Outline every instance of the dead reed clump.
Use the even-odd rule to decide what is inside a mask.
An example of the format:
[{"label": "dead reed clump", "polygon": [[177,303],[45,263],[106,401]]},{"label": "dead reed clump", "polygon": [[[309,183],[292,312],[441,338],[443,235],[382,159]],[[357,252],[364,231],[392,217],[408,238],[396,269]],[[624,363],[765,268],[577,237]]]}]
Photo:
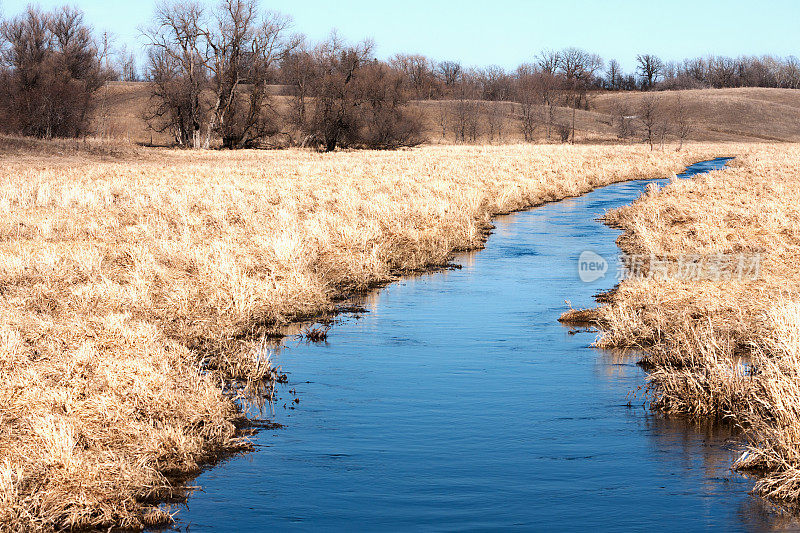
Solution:
[{"label": "dead reed clump", "polygon": [[303,333],[304,338],[310,342],[316,343],[323,342],[327,339],[328,334],[330,330],[330,326],[318,326],[306,328]]},{"label": "dead reed clump", "polygon": [[570,309],[570,310],[562,314],[558,321],[568,325],[585,326],[597,325],[600,315],[596,309]]},{"label": "dead reed clump", "polygon": [[625,280],[610,298],[610,303],[598,310],[604,333],[596,345],[604,347],[621,346],[643,348],[653,408],[697,417],[729,419],[744,429],[749,449],[733,466],[760,474],[755,489],[762,496],[795,504],[800,502],[800,285],[795,266],[800,253],[800,165],[796,146],[754,145],[740,152],[731,169],[672,183],[657,191],[650,191],[631,205],[609,213],[607,219],[625,231],[618,243],[627,254],[649,254],[674,260],[682,256],[710,258],[734,254],[758,258],[759,271],[751,276],[737,276],[735,270],[702,280],[643,278]]},{"label": "dead reed clump", "polygon": [[111,160],[95,154],[28,153],[20,148],[0,153],[0,422],[0,528],[142,527],[162,516],[150,503],[176,494],[175,480],[190,476],[221,454],[248,448],[239,430],[247,423],[235,398],[270,397],[273,382],[287,379],[273,368],[259,338],[297,318],[333,311],[338,297],[393,279],[399,273],[446,263],[454,251],[481,246],[491,216],[586,192],[595,187],[634,177],[665,176],[690,162],[720,153],[719,146],[693,145],[681,152],[650,153],[642,147],[578,146],[431,147],[399,152],[342,152],[327,155],[304,151],[187,152],[156,149]]}]

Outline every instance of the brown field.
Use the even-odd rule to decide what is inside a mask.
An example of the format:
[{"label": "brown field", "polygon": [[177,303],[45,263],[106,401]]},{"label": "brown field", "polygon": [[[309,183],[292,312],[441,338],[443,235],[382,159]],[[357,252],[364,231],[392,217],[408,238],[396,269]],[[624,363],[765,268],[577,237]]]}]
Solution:
[{"label": "brown field", "polygon": [[735,145],[692,145],[682,151],[649,152],[644,146],[572,146],[428,147],[396,152],[220,151],[195,152],[68,141],[49,143],[7,138],[0,140],[0,315],[0,418],[0,522],[4,529],[56,528],[117,525],[136,528],[170,519],[152,503],[174,494],[180,480],[223,453],[248,448],[240,430],[247,424],[225,384],[237,379],[239,397],[252,400],[259,384],[269,384],[275,372],[260,341],[264,332],[299,317],[332,309],[334,298],[390,280],[399,273],[445,263],[454,251],[481,246],[491,215],[583,193],[602,185],[634,177],[665,176],[695,160],[745,149]]},{"label": "brown field", "polygon": [[[731,141],[735,142],[800,141],[800,91],[789,89],[756,88],[712,89],[656,92],[664,101],[665,110],[674,110],[678,97],[682,100],[694,122],[690,140],[709,142]],[[101,92],[101,104],[95,119],[95,129],[112,138],[133,142],[165,144],[171,142],[168,136],[151,132],[142,118],[149,104],[147,83],[113,82]],[[600,93],[592,97],[590,111],[578,110],[576,118],[576,140],[585,143],[617,143],[616,131],[612,123],[613,109],[625,100],[634,108],[644,93]],[[433,143],[451,145],[454,141],[452,129],[448,128],[443,138],[440,123],[441,111],[453,103],[445,101],[419,101],[412,104],[422,112],[428,138]],[[492,144],[517,143],[522,142],[521,126],[518,118],[519,110],[515,104],[483,102],[482,107],[484,114],[498,108],[503,116],[501,136],[495,135]],[[555,112],[555,121],[567,124],[571,119],[571,110],[559,107]],[[478,143],[489,143],[489,127],[484,116]],[[545,127],[540,125],[537,133],[540,141],[546,140]],[[278,106],[285,105],[289,100],[284,96],[276,96]],[[558,143],[558,135],[553,131],[550,141]]]},{"label": "brown field", "polygon": [[[765,141],[800,141],[800,91],[789,89],[759,88],[737,88],[733,89],[710,89],[656,92],[655,94],[663,99],[666,110],[674,109],[679,97],[686,107],[689,116],[693,118],[695,131],[689,136],[694,140],[752,142]],[[614,106],[624,99],[628,100],[635,109],[637,101],[643,97],[643,93],[608,93],[598,96],[593,102],[593,108],[597,113],[607,114],[612,112]]]},{"label": "brown field", "polygon": [[599,309],[594,317],[605,331],[597,343],[600,347],[631,347],[645,350],[643,361],[649,371],[650,394],[654,407],[668,412],[729,420],[743,428],[750,448],[734,466],[760,475],[757,493],[797,506],[800,493],[800,290],[797,268],[800,249],[800,159],[797,145],[761,145],[738,150],[731,169],[677,182],[658,190],[651,190],[632,205],[610,213],[608,221],[625,229],[619,245],[630,254],[650,254],[676,262],[683,256],[695,254],[706,258],[721,254],[761,254],[760,279],[728,279],[697,281],[645,277],[625,280],[611,297],[611,303]]}]

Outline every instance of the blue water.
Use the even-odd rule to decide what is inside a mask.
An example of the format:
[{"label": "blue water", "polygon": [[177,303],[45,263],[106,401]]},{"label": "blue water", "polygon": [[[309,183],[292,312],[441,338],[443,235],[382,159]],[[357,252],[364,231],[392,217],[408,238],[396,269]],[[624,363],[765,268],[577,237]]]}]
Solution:
[{"label": "blue water", "polygon": [[[177,528],[188,531],[343,530],[593,530],[597,531],[758,530],[797,525],[748,492],[753,482],[729,469],[740,443],[727,429],[662,418],[642,407],[643,400],[628,395],[644,382],[634,357],[589,348],[597,332],[572,332],[557,322],[569,299],[574,307],[593,306],[592,294],[616,285],[618,232],[595,221],[608,209],[632,202],[651,181],[632,181],[602,188],[586,195],[499,218],[485,250],[457,256],[461,269],[406,278],[366,297],[367,314],[341,316],[324,345],[308,344],[289,338],[276,356],[291,382],[283,388],[274,419],[286,427],[257,434],[255,452],[230,459],[197,477],[200,488],[179,512]],[[589,249],[610,261],[608,275],[592,284],[582,283],[577,272],[577,256]],[[725,159],[690,166],[687,175],[723,167]],[[294,389],[301,403],[292,403]]]}]

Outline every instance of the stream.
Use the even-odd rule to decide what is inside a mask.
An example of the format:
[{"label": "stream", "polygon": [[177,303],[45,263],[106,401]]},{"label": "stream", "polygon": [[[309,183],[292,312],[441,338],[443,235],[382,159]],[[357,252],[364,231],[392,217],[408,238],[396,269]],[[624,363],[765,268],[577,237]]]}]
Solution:
[{"label": "stream", "polygon": [[[287,336],[274,361],[288,373],[290,383],[282,387],[273,418],[285,427],[261,431],[254,437],[257,451],[229,459],[201,474],[192,484],[200,486],[178,510],[176,528],[182,531],[351,530],[540,530],[649,531],[697,530],[756,531],[796,527],[798,523],[749,493],[754,481],[729,469],[742,444],[730,428],[664,417],[645,409],[641,395],[632,394],[645,380],[634,356],[589,348],[598,332],[572,329],[556,322],[569,300],[575,308],[595,306],[593,295],[617,284],[618,232],[595,220],[609,209],[633,202],[654,179],[614,184],[583,195],[494,219],[496,227],[483,250],[455,256],[462,269],[412,276],[371,293],[359,302],[367,311],[339,315],[325,343],[313,344]],[[609,262],[606,275],[590,283],[580,281],[577,258],[590,250]],[[681,178],[723,167],[728,160],[722,158],[690,166]]]}]

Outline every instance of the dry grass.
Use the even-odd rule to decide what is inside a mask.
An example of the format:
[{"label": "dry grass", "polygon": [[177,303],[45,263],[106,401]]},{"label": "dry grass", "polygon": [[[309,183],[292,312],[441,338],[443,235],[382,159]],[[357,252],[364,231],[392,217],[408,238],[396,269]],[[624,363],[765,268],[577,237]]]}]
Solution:
[{"label": "dry grass", "polygon": [[760,280],[683,281],[676,279],[632,279],[624,281],[596,317],[606,331],[597,344],[604,347],[621,346],[644,348],[654,407],[669,412],[685,413],[693,416],[727,418],[744,428],[750,445],[748,452],[736,463],[737,467],[762,474],[755,490],[768,497],[797,504],[800,497],[800,279],[796,273],[800,251],[800,159],[797,145],[755,145],[740,151],[732,169],[676,182],[658,191],[651,190],[632,205],[610,213],[608,221],[626,230],[619,242],[625,252],[677,259],[679,255],[762,254]]},{"label": "dry grass", "polygon": [[[800,92],[792,89],[762,88],[732,88],[728,89],[704,89],[680,91],[665,91],[656,93],[662,100],[664,108],[669,112],[675,109],[679,96],[694,122],[694,130],[689,137],[696,140],[741,142],[746,141],[787,141],[800,142]],[[626,100],[634,110],[639,100],[643,97],[643,93],[608,93],[595,98],[593,111],[603,114],[612,114],[614,106]]]},{"label": "dry grass", "polygon": [[247,424],[225,385],[235,378],[255,385],[275,378],[259,336],[294,318],[331,310],[336,297],[392,279],[397,273],[445,263],[455,250],[480,247],[491,215],[587,192],[592,188],[628,178],[666,175],[690,162],[720,153],[720,146],[695,145],[682,152],[649,153],[642,147],[547,147],[517,146],[498,148],[434,147],[396,152],[193,152],[149,150],[109,159],[106,153],[10,150],[0,154],[0,452],[0,523],[4,529],[122,526],[137,528],[168,515],[149,504],[173,493],[176,477],[191,475],[221,453],[247,448],[237,429]]}]

